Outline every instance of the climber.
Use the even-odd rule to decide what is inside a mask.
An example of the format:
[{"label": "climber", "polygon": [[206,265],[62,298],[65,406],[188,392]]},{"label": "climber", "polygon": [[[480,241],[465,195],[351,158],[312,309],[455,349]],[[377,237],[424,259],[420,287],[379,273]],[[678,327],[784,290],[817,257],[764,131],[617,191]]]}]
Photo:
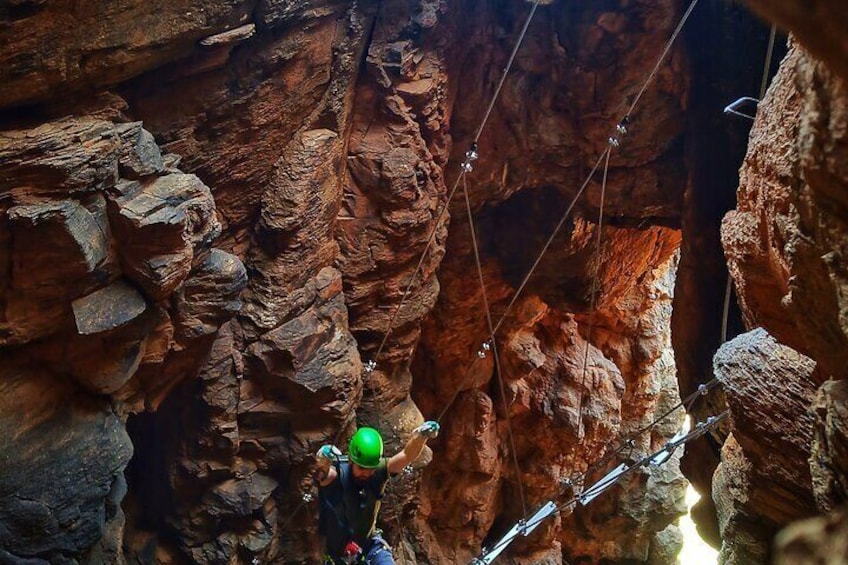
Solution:
[{"label": "climber", "polygon": [[376,522],[387,481],[417,459],[428,440],[437,437],[440,427],[437,421],[427,421],[413,431],[412,437],[401,451],[389,458],[383,458],[383,442],[379,432],[372,428],[366,427],[359,428],[350,440],[347,461],[341,457],[341,451],[333,445],[323,445],[316,453],[317,464],[315,478],[319,485],[320,517],[319,530],[325,541],[327,551],[324,564],[331,565],[355,563],[371,565],[395,565],[391,550],[376,528]]}]

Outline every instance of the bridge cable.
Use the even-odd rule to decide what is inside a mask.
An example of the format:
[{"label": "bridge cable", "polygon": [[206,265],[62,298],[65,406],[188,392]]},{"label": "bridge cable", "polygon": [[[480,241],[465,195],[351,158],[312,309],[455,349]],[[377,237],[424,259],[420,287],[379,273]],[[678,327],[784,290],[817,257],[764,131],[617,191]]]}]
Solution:
[{"label": "bridge cable", "polygon": [[[399,314],[410,294],[413,285],[434,242],[438,230],[442,223],[461,181],[465,184],[466,175],[473,170],[472,162],[478,158],[477,149],[477,144],[484,128],[487,123],[520,47],[525,37],[530,24],[538,6],[540,0],[534,0],[532,6],[508,60],[504,68],[498,84],[474,137],[471,147],[467,151],[458,176],[452,186],[447,199],[438,214],[428,238],[427,243],[419,259],[415,269],[405,289],[400,302],[393,312],[385,332],[374,356],[367,363],[365,369],[366,374],[370,374],[376,367],[377,361],[381,355],[391,333],[395,322]],[[514,440],[508,410],[507,413],[508,433],[516,469],[523,510],[526,512],[520,469],[515,451]],[[334,444],[338,443],[341,434],[346,425],[337,432]],[[491,318],[486,300],[487,314],[491,331]],[[498,355],[495,349],[495,359],[497,364]],[[437,421],[441,421],[444,412],[439,417]],[[502,374],[498,367],[498,376]],[[400,531],[403,538],[403,526]],[[485,301],[485,288],[483,288],[484,297]]]},{"label": "bridge cable", "polygon": [[608,463],[613,458],[627,449],[633,449],[635,446],[635,440],[643,434],[655,428],[672,414],[681,408],[689,409],[698,397],[706,396],[711,390],[720,384],[718,379],[714,378],[707,383],[699,385],[698,389],[656,418],[650,423],[627,435],[617,448],[603,457],[598,461],[589,466],[586,470],[566,480],[566,486],[570,486],[580,481]]},{"label": "bridge cable", "polygon": [[[489,334],[494,343],[494,334],[506,318],[509,311],[526,285],[535,270],[569,215],[577,200],[585,190],[598,168],[602,160],[607,160],[612,147],[619,145],[619,135],[627,134],[627,127],[633,111],[657,73],[696,5],[698,0],[692,0],[664,48],[660,56],[636,97],[632,102],[622,121],[616,127],[616,135],[610,136],[607,148],[597,159],[588,177],[583,184],[569,207],[561,219],[528,273],[525,277],[499,321]],[[440,420],[456,398],[463,385],[462,383],[440,415]],[[469,369],[463,382],[467,381],[471,373],[471,369],[476,362],[476,358]]]},{"label": "bridge cable", "polygon": [[[682,407],[691,405],[697,397],[706,395],[719,384],[718,379],[714,378],[707,383],[700,385],[697,391],[691,394],[650,423],[633,434],[614,451],[605,455],[602,459],[593,464],[585,471],[576,476],[563,481],[563,490],[558,496],[562,495],[566,489],[580,483],[588,476],[628,448],[635,449],[635,444],[632,438],[636,437],[655,427],[675,411]],[[703,435],[710,429],[728,416],[727,411],[698,425],[684,436],[672,439],[661,449],[648,456],[643,457],[636,467],[642,466],[646,461],[654,460],[664,452],[676,449],[676,447]],[[635,469],[631,468],[603,484],[603,488],[596,496],[619,482]],[[526,512],[523,519],[519,521],[519,532],[531,530],[538,524],[529,523]],[[574,497],[566,503],[556,507],[557,512],[581,499],[585,494],[585,489],[584,494]],[[499,544],[485,550],[484,554],[490,555],[498,549]],[[592,486],[591,490],[596,491],[595,487],[603,480]],[[511,542],[511,539],[501,541]]]},{"label": "bridge cable", "polygon": [[[568,218],[572,210],[588,185],[609,149],[609,146],[596,161],[589,175],[585,180],[576,194],[551,235],[548,239],[528,272],[520,284],[509,303],[492,330],[492,334],[496,334],[506,319],[509,313],[531,278],[544,256]],[[480,351],[467,370],[465,376],[449,401],[440,414],[439,421],[444,416],[458,396],[468,383],[472,374],[472,370],[479,359],[485,357],[484,349]]]},{"label": "bridge cable", "polygon": [[[572,200],[532,265],[529,271],[525,276],[495,326],[493,333],[497,333],[520,296],[546,253],[571,213],[577,201],[586,189],[600,165],[612,147],[620,144],[621,137],[627,134],[631,116],[642,96],[652,82],[674,43],[697,4],[698,0],[692,0],[665,46],[652,70],[645,81],[636,97],[630,105],[628,111],[622,119],[615,127],[614,133],[608,139],[608,144],[604,151],[596,160],[589,174]],[[470,379],[472,370],[478,359],[474,359],[468,369],[464,378],[441,413],[439,419],[441,420]],[[478,358],[483,356],[478,352]],[[476,150],[473,158],[476,159]]]},{"label": "bridge cable", "polygon": [[[406,299],[434,240],[439,226],[460,183],[472,169],[471,161],[478,159],[476,143],[488,119],[518,50],[525,36],[531,20],[540,0],[535,0],[497,88],[475,137],[475,141],[467,152],[461,171],[454,184],[445,203],[442,208],[432,229],[426,246],[399,304],[391,318],[386,332],[374,357],[368,364],[366,372],[373,370],[391,331],[395,320]],[[589,175],[584,182],[550,237],[496,325],[490,331],[491,346],[495,348],[494,335],[505,320],[509,311],[514,304],[569,215],[596,172],[602,160],[607,159],[612,145],[618,145],[618,137],[612,136],[604,152],[597,159]],[[699,0],[692,0],[689,6],[648,77],[622,120],[615,128],[619,134],[627,133],[626,127],[633,111],[655,76],[692,11]],[[465,385],[461,384],[439,417],[440,421]],[[467,381],[476,358],[470,366],[463,383]],[[304,503],[309,501],[305,498],[292,514],[292,518]],[[513,446],[513,456],[517,464],[517,456]],[[495,351],[495,359],[497,364],[498,355]],[[521,483],[519,475],[519,487]]]},{"label": "bridge cable", "polygon": [[589,492],[584,491],[581,495],[577,495],[558,505],[552,507],[550,501],[540,507],[531,519],[524,518],[518,522],[518,529],[513,528],[510,535],[505,536],[493,546],[482,550],[480,556],[471,561],[471,565],[488,565],[502,550],[516,538],[519,533],[532,531],[542,521],[556,512],[560,512],[578,503],[587,505],[598,496],[620,482],[635,471],[647,465],[659,465],[665,462],[676,449],[692,440],[704,435],[721,422],[730,414],[726,409],[723,413],[709,418],[704,422],[698,424],[687,433],[668,442],[660,449],[650,454],[644,456],[632,464],[616,471],[590,487]]},{"label": "bridge cable", "polygon": [[652,70],[635,99],[634,99],[624,117],[630,116],[650,84],[653,80],[676,40],[686,23],[689,17],[697,4],[698,0],[692,0],[679,22]]}]

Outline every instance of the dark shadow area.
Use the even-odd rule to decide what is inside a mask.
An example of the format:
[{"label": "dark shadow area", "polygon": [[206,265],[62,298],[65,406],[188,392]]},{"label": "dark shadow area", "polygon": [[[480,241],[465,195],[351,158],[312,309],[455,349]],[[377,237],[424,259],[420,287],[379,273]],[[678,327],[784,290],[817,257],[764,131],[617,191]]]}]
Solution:
[{"label": "dark shadow area", "polygon": [[[189,380],[178,386],[165,400],[156,412],[144,412],[128,416],[126,427],[134,446],[134,455],[126,469],[128,491],[122,506],[127,516],[126,553],[131,563],[156,563],[161,546],[166,546],[172,556],[179,542],[168,522],[178,503],[174,489],[175,476],[184,438],[197,436],[189,428],[189,423],[203,421],[195,408],[199,403],[191,400],[199,395],[200,380]],[[193,499],[198,493],[188,493],[180,491],[179,500]]]}]

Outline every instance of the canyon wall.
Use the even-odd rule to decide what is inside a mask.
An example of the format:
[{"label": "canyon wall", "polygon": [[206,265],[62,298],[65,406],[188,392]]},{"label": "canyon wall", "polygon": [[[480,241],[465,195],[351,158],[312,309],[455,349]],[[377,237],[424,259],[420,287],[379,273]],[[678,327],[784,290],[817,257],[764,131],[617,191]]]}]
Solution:
[{"label": "canyon wall", "polygon": [[[660,66],[653,68],[686,6],[669,1],[556,2],[540,5],[483,131],[477,132],[531,6],[526,2],[216,0],[171,2],[27,0],[0,5],[0,390],[0,431],[10,440],[0,446],[0,559],[15,563],[314,563],[320,556],[309,471],[318,445],[345,442],[356,425],[378,426],[394,452],[422,419],[441,418],[444,432],[416,468],[390,484],[381,521],[400,561],[449,564],[468,560],[539,502],[568,495],[562,485],[680,400],[670,320],[705,345],[681,349],[685,393],[710,379],[699,370],[717,343],[696,328],[710,306],[698,306],[697,267],[700,249],[715,254],[719,238],[699,231],[729,206],[704,219],[693,193],[697,129],[690,120],[716,104],[691,89],[704,84],[693,40],[676,43]],[[712,483],[719,515],[714,527],[727,541],[744,534],[753,540],[737,551],[763,556],[768,539],[787,521],[836,506],[843,487],[834,462],[804,472],[805,442],[836,463],[842,442],[824,422],[840,418],[840,388],[820,383],[844,369],[840,254],[843,110],[840,72],[794,48],[765,103],[776,107],[755,123],[737,211],[725,220],[724,240],[745,324],[772,334],[749,336],[757,355],[782,361],[765,373],[771,383],[795,376],[787,404],[761,407],[763,417],[798,425],[788,443],[792,472],[766,477],[787,495],[763,504],[722,495],[721,486],[765,481],[750,468],[759,430],[745,408],[764,393],[724,366],[759,363],[735,352],[739,342],[715,362],[736,424],[715,480],[695,472],[701,488]],[[563,513],[511,550],[514,563],[674,563],[685,485],[678,453],[667,466],[642,470],[586,508]],[[629,461],[661,447],[683,423],[681,412],[634,439]],[[566,215],[618,123],[639,98],[622,137]],[[479,158],[463,179],[458,168],[476,138]],[[767,147],[786,147],[787,164],[772,164]],[[719,461],[715,444],[697,449],[708,466]],[[769,509],[768,531],[750,531],[764,507]],[[792,419],[805,403],[815,403],[815,416]],[[752,175],[769,172],[768,195]],[[719,9],[718,26],[740,14]],[[751,23],[757,43],[768,33]],[[488,317],[499,327],[492,344]],[[718,262],[708,272],[724,277]]]},{"label": "canyon wall", "polygon": [[787,563],[838,562],[844,559],[846,543],[844,511],[844,398],[842,394],[848,333],[845,298],[846,276],[844,265],[848,179],[846,144],[846,55],[843,37],[848,14],[839,2],[798,2],[751,1],[756,9],[797,34],[790,40],[790,49],[758,110],[740,177],[737,206],[722,222],[722,238],[746,327],[758,329],[727,344],[715,358],[716,373],[727,385],[727,401],[735,419],[732,433],[722,449],[722,461],[714,475],[713,490],[722,530],[722,556],[726,563],[764,562]]}]

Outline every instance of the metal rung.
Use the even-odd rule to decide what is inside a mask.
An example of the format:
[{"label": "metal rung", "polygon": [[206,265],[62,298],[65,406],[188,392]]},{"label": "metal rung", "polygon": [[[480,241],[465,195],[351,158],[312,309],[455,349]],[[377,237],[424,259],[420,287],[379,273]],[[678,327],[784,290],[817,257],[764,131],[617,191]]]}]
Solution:
[{"label": "metal rung", "polygon": [[655,467],[663,464],[670,458],[675,449],[679,446],[680,442],[688,433],[684,431],[679,431],[664,447],[664,448],[655,454],[648,460],[648,464]]},{"label": "metal rung", "polygon": [[527,536],[543,521],[557,511],[557,505],[552,501],[548,501],[529,519],[520,521],[490,549],[484,552],[478,557],[471,561],[470,565],[490,565],[507,547],[514,539],[520,535]]},{"label": "metal rung", "polygon": [[622,463],[601,479],[584,491],[579,498],[579,502],[585,506],[617,482],[618,478],[631,468]]},{"label": "metal rung", "polygon": [[[741,97],[724,108],[724,114],[732,114],[749,119],[753,121],[755,118],[756,110],[760,100],[750,97]],[[749,104],[754,104],[754,110],[753,114],[749,114],[743,111],[743,107]]]}]

